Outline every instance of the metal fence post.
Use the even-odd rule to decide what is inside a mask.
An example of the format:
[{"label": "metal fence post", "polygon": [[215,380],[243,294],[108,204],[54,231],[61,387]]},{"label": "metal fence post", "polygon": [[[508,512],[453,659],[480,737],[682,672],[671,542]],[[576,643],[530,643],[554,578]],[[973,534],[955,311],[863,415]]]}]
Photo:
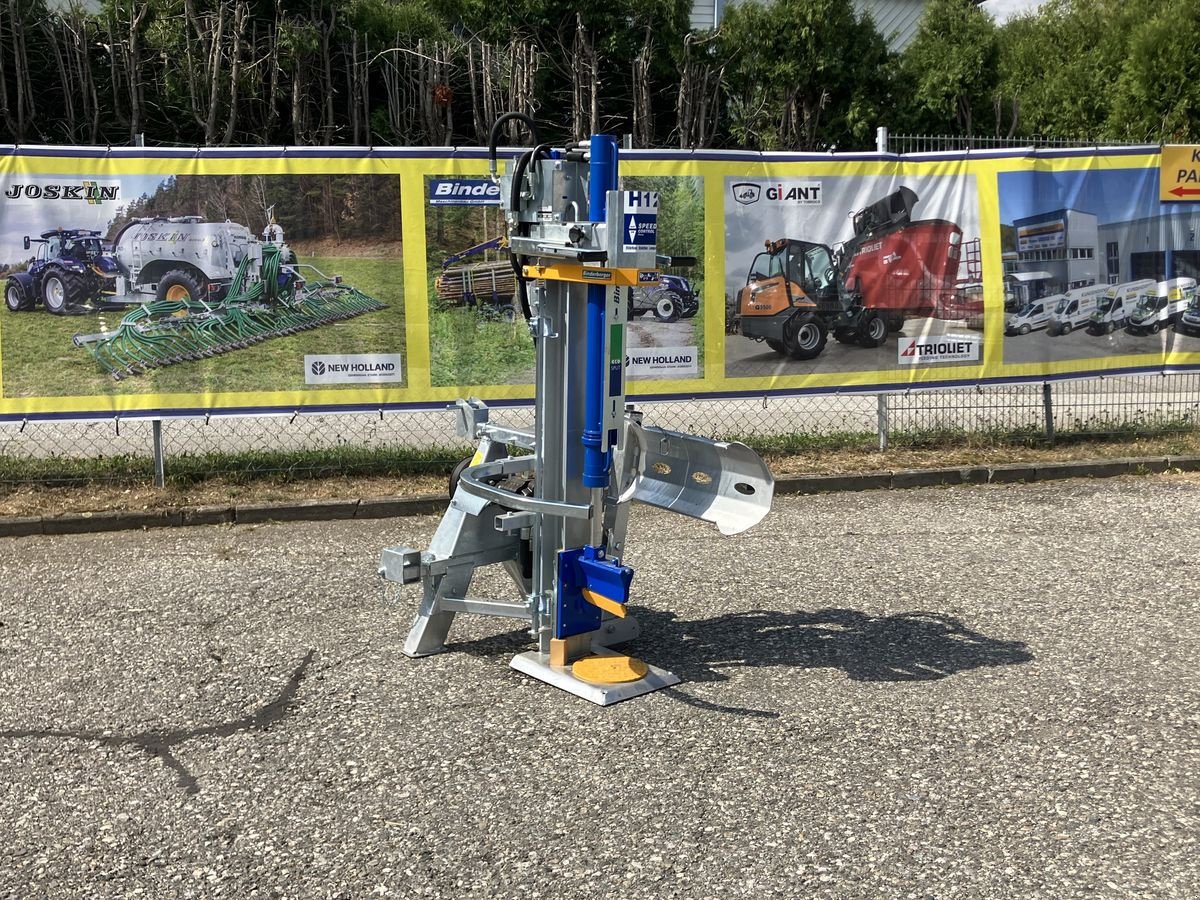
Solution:
[{"label": "metal fence post", "polygon": [[1052,394],[1052,384],[1049,382],[1043,382],[1043,397],[1044,425],[1045,437],[1048,443],[1053,444],[1055,440],[1055,431],[1054,414]]},{"label": "metal fence post", "polygon": [[165,467],[162,437],[162,420],[156,417],[152,422],[153,449],[154,465],[154,486],[162,489],[165,485]]},{"label": "metal fence post", "polygon": [[888,395],[883,393],[877,394],[877,415],[878,449],[885,452],[888,448],[888,433],[889,429],[888,414]]},{"label": "metal fence post", "polygon": [[876,135],[877,147],[877,153],[888,153],[888,138],[889,134],[887,126],[878,126]]}]

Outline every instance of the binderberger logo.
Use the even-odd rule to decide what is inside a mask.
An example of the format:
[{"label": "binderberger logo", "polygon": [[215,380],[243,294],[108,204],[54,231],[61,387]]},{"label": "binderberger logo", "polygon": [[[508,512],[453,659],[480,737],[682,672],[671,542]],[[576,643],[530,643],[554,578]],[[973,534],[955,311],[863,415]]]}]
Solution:
[{"label": "binderberger logo", "polygon": [[12,185],[5,191],[4,196],[9,199],[30,199],[80,201],[95,205],[99,205],[106,201],[116,201],[119,197],[119,186],[103,186],[94,181],[84,181],[79,184],[50,184],[46,185],[17,183]]}]

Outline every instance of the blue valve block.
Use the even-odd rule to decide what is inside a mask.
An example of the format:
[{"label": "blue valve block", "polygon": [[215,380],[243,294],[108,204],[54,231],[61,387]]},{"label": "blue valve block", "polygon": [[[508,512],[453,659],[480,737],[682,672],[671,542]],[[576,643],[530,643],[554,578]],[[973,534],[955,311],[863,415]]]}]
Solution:
[{"label": "blue valve block", "polygon": [[628,602],[630,587],[634,573],[632,569],[606,557],[603,549],[588,545],[581,548],[562,551],[558,554],[558,586],[555,637],[561,639],[599,629],[602,619],[602,610],[607,610],[619,616],[624,616],[624,605]]}]

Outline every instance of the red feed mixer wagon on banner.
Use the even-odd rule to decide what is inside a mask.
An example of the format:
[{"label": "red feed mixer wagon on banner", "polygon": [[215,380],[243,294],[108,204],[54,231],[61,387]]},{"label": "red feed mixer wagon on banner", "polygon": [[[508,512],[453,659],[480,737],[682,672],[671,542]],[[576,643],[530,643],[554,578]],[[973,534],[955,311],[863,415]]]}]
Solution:
[{"label": "red feed mixer wagon on banner", "polygon": [[838,342],[872,348],[884,345],[890,332],[899,331],[907,318],[935,316],[956,300],[963,232],[956,223],[939,219],[912,221],[912,210],[919,199],[913,190],[903,187],[853,215],[854,235],[836,251],[823,244],[787,238],[769,241],[751,264],[745,287],[739,291],[737,301],[741,333],[752,339],[765,341],[776,353],[803,360],[818,357],[831,334]]}]

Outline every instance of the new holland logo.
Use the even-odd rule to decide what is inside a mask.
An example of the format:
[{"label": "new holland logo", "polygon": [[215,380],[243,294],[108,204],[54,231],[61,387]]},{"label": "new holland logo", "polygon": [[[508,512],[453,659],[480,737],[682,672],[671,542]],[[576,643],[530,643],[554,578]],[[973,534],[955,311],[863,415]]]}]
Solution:
[{"label": "new holland logo", "polygon": [[736,202],[746,205],[756,203],[761,197],[762,189],[761,185],[743,182],[741,183],[734,183],[731,187],[733,197]]},{"label": "new holland logo", "polygon": [[403,381],[401,354],[307,354],[304,360],[305,384],[372,384]]}]

